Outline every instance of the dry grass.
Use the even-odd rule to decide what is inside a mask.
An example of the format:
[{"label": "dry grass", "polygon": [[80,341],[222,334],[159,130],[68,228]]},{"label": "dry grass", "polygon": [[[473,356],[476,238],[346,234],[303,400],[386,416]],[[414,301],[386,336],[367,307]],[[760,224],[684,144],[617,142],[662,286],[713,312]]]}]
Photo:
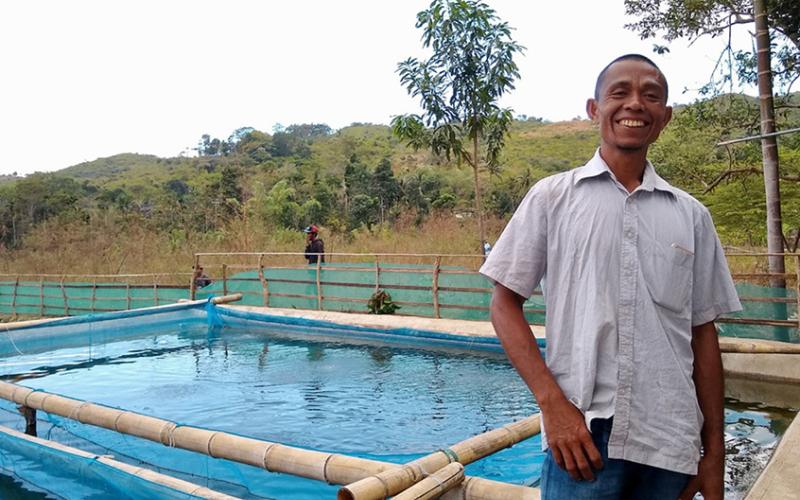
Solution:
[{"label": "dry grass", "polygon": [[[178,231],[168,233],[153,231],[137,220],[120,225],[101,218],[89,225],[76,223],[65,225],[49,222],[28,235],[24,247],[16,251],[0,250],[0,274],[46,274],[190,273],[195,252],[302,252],[304,248],[304,234],[298,231],[265,227],[262,223],[240,218],[230,221],[226,227],[213,233],[195,234]],[[417,254],[479,254],[476,221],[468,217],[460,219],[448,214],[432,215],[420,226],[414,225],[412,215],[408,214],[391,227],[386,225],[344,233],[334,233],[322,226],[321,233],[328,253],[355,253],[378,254],[394,253]],[[729,263],[732,274],[767,273],[767,257],[730,257]],[[488,219],[486,225],[489,241],[495,241],[506,223],[499,219]],[[481,259],[450,259],[446,264],[457,264],[476,269]],[[796,274],[797,258],[786,258],[787,273]],[[432,258],[417,258],[393,261],[431,264]],[[736,248],[736,252],[766,252],[764,248]],[[745,281],[766,285],[766,280],[751,278]],[[294,260],[303,262],[299,256],[287,258],[287,262]],[[794,286],[796,278],[788,277],[789,286]],[[241,262],[252,265],[254,259]],[[331,260],[353,260],[335,257]]]},{"label": "dry grass", "polygon": [[[195,234],[178,231],[168,233],[153,231],[135,220],[121,225],[99,218],[89,225],[77,223],[62,225],[48,222],[28,235],[23,248],[13,251],[0,249],[0,274],[93,274],[190,272],[195,252],[302,252],[305,244],[303,232],[265,227],[262,223],[235,218],[224,228],[213,233]],[[434,215],[420,226],[414,225],[410,216],[397,222],[392,229],[388,225],[342,233],[332,233],[323,226],[320,231],[328,253],[383,253],[478,254],[479,245],[475,220],[470,218],[458,219],[450,215]],[[485,221],[490,241],[494,241],[505,223],[497,218]]]}]

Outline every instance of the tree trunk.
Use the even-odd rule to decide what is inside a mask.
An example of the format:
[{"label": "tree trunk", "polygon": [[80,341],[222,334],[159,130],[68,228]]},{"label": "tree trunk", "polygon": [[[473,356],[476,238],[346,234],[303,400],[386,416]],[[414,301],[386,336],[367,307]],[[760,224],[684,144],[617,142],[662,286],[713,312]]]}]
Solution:
[{"label": "tree trunk", "polygon": [[484,252],[484,242],[486,241],[485,237],[483,221],[482,208],[478,170],[478,138],[477,135],[473,138],[473,147],[472,164],[474,177],[475,199],[475,211],[478,223],[479,239],[479,251],[482,255]]},{"label": "tree trunk", "polygon": [[[761,135],[774,133],[775,129],[770,48],[770,39],[765,0],[754,0],[758,79],[759,100],[761,120]],[[784,253],[784,242],[782,228],[779,177],[779,162],[776,136],[761,138],[763,162],[763,170],[766,198],[768,253]],[[768,272],[773,273],[785,273],[784,256],[769,256],[768,261]],[[784,276],[774,276],[769,279],[770,286],[785,288],[786,281]]]}]

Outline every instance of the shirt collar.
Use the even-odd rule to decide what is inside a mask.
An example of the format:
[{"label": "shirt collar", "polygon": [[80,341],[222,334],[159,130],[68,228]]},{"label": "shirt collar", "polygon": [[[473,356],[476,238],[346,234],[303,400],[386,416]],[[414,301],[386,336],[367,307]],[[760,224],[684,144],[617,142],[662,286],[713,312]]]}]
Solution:
[{"label": "shirt collar", "polygon": [[[584,166],[578,169],[574,178],[574,185],[585,179],[599,176],[606,173],[612,178],[614,178],[614,174],[600,155],[599,147],[590,161]],[[638,189],[649,191],[657,190],[667,192],[677,196],[677,190],[657,174],[652,164],[648,160],[645,167],[642,182]]]}]

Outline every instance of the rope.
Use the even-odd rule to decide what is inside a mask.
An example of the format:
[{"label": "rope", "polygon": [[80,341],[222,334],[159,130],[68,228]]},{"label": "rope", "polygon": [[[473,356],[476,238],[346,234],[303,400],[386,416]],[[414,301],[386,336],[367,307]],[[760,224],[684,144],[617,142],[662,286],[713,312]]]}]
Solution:
[{"label": "rope", "polygon": [[213,455],[212,450],[212,443],[219,433],[219,431],[215,431],[209,439],[207,443],[207,454],[212,457],[217,458]]},{"label": "rope", "polygon": [[450,463],[456,462],[460,462],[460,460],[458,456],[452,449],[448,448],[444,448],[442,449],[436,450],[439,451],[443,453],[447,456]]},{"label": "rope", "polygon": [[13,339],[11,335],[10,330],[6,324],[3,324],[5,332],[11,344],[15,350],[19,355],[24,355],[24,353],[18,348]]},{"label": "rope", "polygon": [[323,466],[323,478],[327,484],[334,484],[328,479],[327,474],[327,468],[329,461],[333,458],[334,454],[329,454],[326,458],[324,463]]},{"label": "rope", "polygon": [[272,472],[270,468],[268,466],[268,456],[269,454],[272,449],[277,443],[270,443],[265,449],[262,460],[263,466],[264,469],[268,471]]},{"label": "rope", "polygon": [[80,419],[80,413],[83,407],[89,405],[89,403],[84,401],[79,405],[71,410],[69,415],[70,416],[66,417],[72,420],[76,420],[79,422],[84,423],[86,423],[81,420]]}]

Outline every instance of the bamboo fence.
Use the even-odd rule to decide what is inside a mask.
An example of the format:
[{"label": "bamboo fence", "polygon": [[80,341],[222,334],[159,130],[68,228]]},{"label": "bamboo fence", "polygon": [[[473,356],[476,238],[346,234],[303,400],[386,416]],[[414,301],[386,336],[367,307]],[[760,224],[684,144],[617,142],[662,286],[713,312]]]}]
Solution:
[{"label": "bamboo fence", "polygon": [[[24,407],[43,411],[87,424],[142,438],[162,444],[257,467],[270,471],[284,473],[334,484],[348,484],[401,466],[394,464],[343,455],[307,450],[222,432],[177,424],[171,421],[73,399],[5,382],[0,382],[0,397]],[[531,488],[469,476],[456,490],[461,498],[473,500],[485,500],[501,498],[525,500],[538,498],[538,491]],[[461,443],[472,442],[466,453],[492,453],[496,451],[489,442],[481,444],[480,435]],[[539,425],[535,416],[505,427],[518,426],[525,421],[531,430]],[[486,441],[495,441],[491,435]]]},{"label": "bamboo fence", "polygon": [[[223,295],[238,291],[260,305],[271,307],[276,298],[306,300],[313,306],[307,308],[322,310],[341,310],[341,304],[352,304],[354,309],[365,310],[369,299],[356,297],[359,291],[387,288],[413,292],[422,292],[431,297],[431,301],[393,300],[398,306],[406,307],[402,314],[414,315],[413,308],[425,308],[433,318],[442,318],[444,310],[467,312],[488,316],[489,308],[487,304],[492,291],[490,286],[444,286],[442,279],[449,276],[476,277],[484,256],[471,254],[332,253],[326,256],[339,261],[351,261],[354,265],[344,268],[327,267],[320,262],[312,266],[297,264],[305,254],[296,252],[260,252],[256,253],[196,253],[192,265],[206,264],[217,269]],[[79,275],[73,274],[0,274],[0,285],[7,291],[0,295],[0,308],[10,311],[12,317],[17,317],[20,310],[27,309],[29,315],[49,316],[104,312],[141,307],[146,300],[148,306],[176,301],[165,296],[183,293],[186,298],[195,299],[198,290],[191,273],[136,274]],[[800,253],[781,254],[790,262],[793,272],[779,273],[759,272],[758,259],[776,255],[768,253],[726,252],[728,260],[755,259],[756,265],[731,274],[736,280],[762,284],[771,278],[782,277],[793,284],[794,296],[776,297],[739,296],[742,303],[768,303],[779,309],[784,304],[784,315],[768,318],[738,316],[718,318],[719,323],[795,328],[800,328],[800,318],[787,312],[790,305],[800,312]],[[324,273],[334,271],[370,272],[375,277],[372,282],[349,282],[326,278]],[[420,276],[419,284],[396,284],[387,279],[394,273],[404,273]],[[264,270],[312,271],[313,277],[304,275],[269,278]],[[286,293],[281,287],[307,284],[314,293]],[[461,303],[447,302],[445,295],[454,291],[473,299]],[[422,268],[392,266],[398,262],[412,262],[426,266]],[[337,287],[345,293],[338,295],[323,292],[330,287]],[[237,276],[238,271],[258,271],[254,277]],[[526,308],[526,312],[544,315],[544,308]],[[465,263],[459,266],[444,266],[453,262]]]},{"label": "bamboo fence", "polygon": [[[469,310],[484,311],[488,314],[489,306],[448,303],[443,303],[441,294],[448,292],[465,292],[483,299],[476,302],[485,302],[492,292],[490,287],[472,287],[440,286],[441,277],[449,275],[481,276],[476,269],[484,260],[484,255],[466,254],[333,253],[325,255],[340,261],[346,260],[363,261],[363,266],[356,265],[342,269],[322,266],[319,260],[315,266],[291,264],[303,258],[304,254],[297,252],[233,252],[229,253],[195,253],[196,265],[202,260],[213,261],[211,265],[224,266],[223,286],[225,290],[235,290],[238,283],[259,282],[262,291],[256,292],[241,290],[245,295],[256,294],[263,298],[263,306],[270,307],[270,298],[279,297],[310,300],[316,304],[316,309],[326,309],[325,303],[346,302],[365,305],[369,300],[343,296],[323,295],[324,286],[336,286],[351,289],[372,289],[387,288],[419,291],[432,294],[432,302],[421,302],[393,300],[399,306],[432,307],[432,317],[441,318],[443,309]],[[800,312],[800,253],[780,254],[794,264],[794,272],[779,273],[759,272],[735,272],[731,274],[735,280],[760,283],[775,277],[781,277],[793,282],[794,297],[773,297],[739,296],[743,303],[793,304]],[[800,328],[800,314],[793,318],[721,317],[717,319],[718,323]],[[375,283],[350,283],[323,279],[323,272],[327,270],[360,271],[374,273]],[[314,279],[290,278],[266,279],[264,272],[267,258],[277,263],[267,268],[286,270],[314,270]],[[427,285],[409,285],[387,284],[381,281],[381,277],[392,273],[411,273],[429,276]],[[276,292],[268,287],[277,284],[311,285],[315,289],[315,294],[289,293]],[[726,252],[729,261],[736,259],[763,259],[777,254],[751,252]],[[229,277],[227,271],[232,269],[247,270],[258,269],[258,278]],[[429,266],[428,269],[398,268],[388,266],[393,261],[411,261]],[[455,260],[470,262],[473,269],[447,269],[442,266],[443,262]],[[528,313],[544,314],[545,310],[541,308],[525,308]],[[542,292],[538,289],[533,295],[541,296]]]}]

